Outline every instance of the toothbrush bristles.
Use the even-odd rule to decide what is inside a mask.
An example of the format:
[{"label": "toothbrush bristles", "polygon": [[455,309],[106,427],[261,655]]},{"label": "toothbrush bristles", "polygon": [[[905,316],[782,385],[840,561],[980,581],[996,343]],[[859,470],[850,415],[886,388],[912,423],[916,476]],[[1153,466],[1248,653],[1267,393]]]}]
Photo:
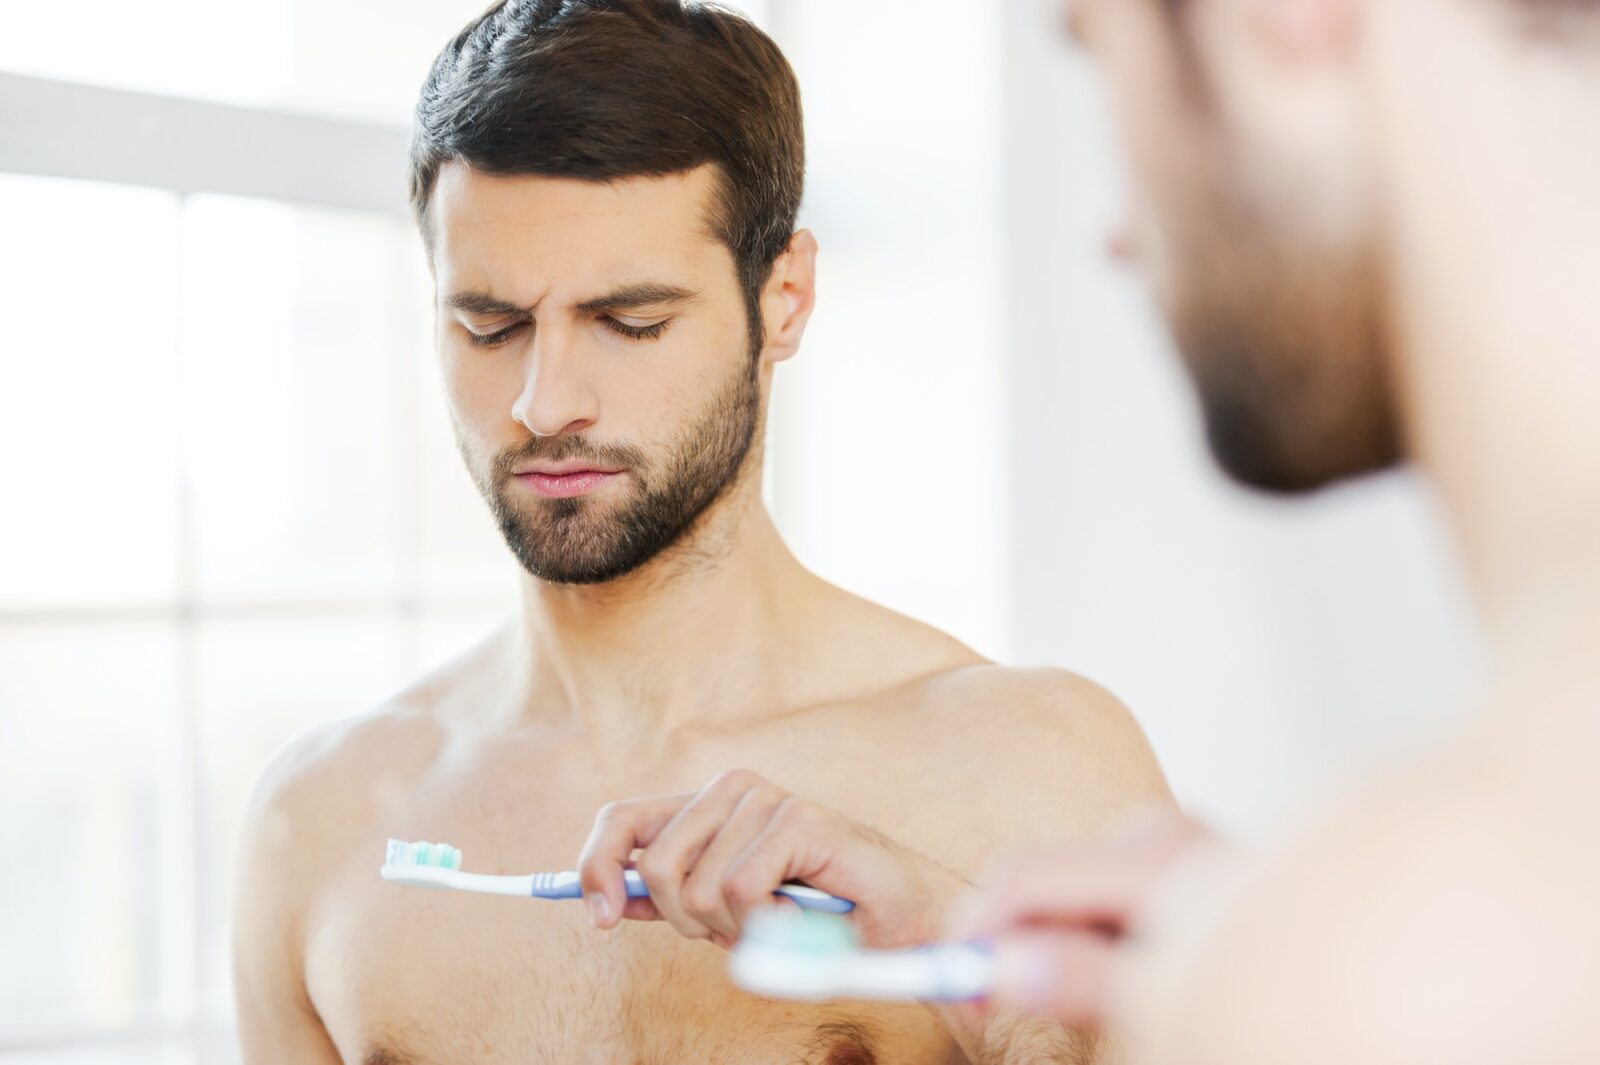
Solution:
[{"label": "toothbrush bristles", "polygon": [[431,866],[447,869],[459,869],[461,864],[461,851],[448,844],[423,841],[411,842],[389,839],[386,851],[386,864],[397,865]]}]

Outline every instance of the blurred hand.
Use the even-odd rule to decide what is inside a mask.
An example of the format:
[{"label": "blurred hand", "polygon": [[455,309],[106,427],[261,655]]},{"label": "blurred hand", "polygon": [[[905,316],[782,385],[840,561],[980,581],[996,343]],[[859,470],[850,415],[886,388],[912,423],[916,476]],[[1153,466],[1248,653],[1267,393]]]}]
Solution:
[{"label": "blurred hand", "polygon": [[1048,1015],[1075,1027],[1099,1028],[1107,1019],[1113,965],[1136,919],[1156,887],[1183,861],[1216,841],[1207,829],[1177,812],[1165,809],[1102,841],[1064,846],[1010,858],[990,869],[980,888],[956,905],[946,934],[949,939],[986,939],[995,942],[997,961],[996,985],[990,1004]]},{"label": "blurred hand", "polygon": [[[578,863],[581,882],[595,925],[610,929],[623,919],[665,920],[686,937],[708,939],[726,948],[738,939],[747,914],[758,908],[794,904],[771,893],[784,881],[797,881],[857,903],[850,917],[865,945],[883,948],[913,945],[937,938],[948,903],[969,886],[957,876],[859,823],[791,794],[748,770],[725,773],[699,792],[610,803],[600,813]],[[633,863],[652,893],[649,899],[625,899],[622,874],[634,849],[641,850]]]}]

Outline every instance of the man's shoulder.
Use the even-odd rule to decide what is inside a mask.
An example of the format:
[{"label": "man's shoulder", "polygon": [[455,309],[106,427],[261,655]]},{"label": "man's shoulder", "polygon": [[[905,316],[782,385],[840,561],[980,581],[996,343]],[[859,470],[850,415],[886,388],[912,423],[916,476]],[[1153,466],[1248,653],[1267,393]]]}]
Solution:
[{"label": "man's shoulder", "polygon": [[400,769],[409,768],[436,743],[439,731],[432,715],[400,700],[386,702],[366,712],[313,725],[285,742],[271,757],[257,781],[255,802],[287,807],[307,805],[325,809],[328,803],[369,788],[374,782]]},{"label": "man's shoulder", "polygon": [[367,714],[313,727],[285,744],[271,759],[256,781],[239,841],[234,918],[234,949],[250,986],[260,988],[281,965],[300,974],[304,918],[327,884],[332,871],[346,861],[356,840],[369,831],[387,781],[426,748],[426,732],[412,710],[392,703]]},{"label": "man's shoulder", "polygon": [[479,670],[484,647],[476,647],[365,712],[314,725],[290,739],[272,756],[258,778],[252,798],[252,819],[270,828],[274,824],[299,826],[301,831],[320,827],[332,832],[345,827],[392,784],[416,777],[442,744],[445,733],[443,708],[450,706]]},{"label": "man's shoulder", "polygon": [[931,706],[951,712],[963,713],[998,702],[1020,715],[1039,718],[1039,725],[1058,724],[1064,716],[1091,714],[1126,715],[1126,708],[1108,690],[1086,677],[1063,668],[1007,666],[984,660],[956,665],[923,678],[924,696]]},{"label": "man's shoulder", "polygon": [[1098,727],[1107,731],[1103,739],[1111,743],[1139,733],[1126,708],[1107,690],[1083,676],[1064,669],[1048,667],[1024,668],[999,665],[942,629],[837,588],[832,633],[844,657],[855,660],[866,682],[862,688],[891,696],[880,701],[885,705],[913,706],[922,727],[971,728],[976,713],[997,731],[1027,735],[1070,730],[1079,741],[1089,739],[1084,731]]},{"label": "man's shoulder", "polygon": [[997,807],[990,812],[1024,826],[1047,827],[1052,835],[1083,835],[1104,829],[1135,808],[1170,797],[1152,750],[1132,714],[1113,694],[1087,678],[1059,668],[1015,668],[983,663],[960,666],[920,679],[906,703],[918,726],[961,776],[981,773],[991,782],[987,800]]},{"label": "man's shoulder", "polygon": [[1143,735],[1129,709],[1108,690],[1088,678],[1065,669],[1050,667],[1009,667],[986,661],[959,665],[921,677],[915,684],[915,700],[928,725],[969,733],[977,726],[997,740],[1029,745],[1047,741],[1058,756],[1072,752],[1100,755],[1120,748],[1144,745]]},{"label": "man's shoulder", "polygon": [[430,715],[398,699],[362,714],[313,726],[285,743],[271,758],[256,781],[247,821],[247,853],[279,855],[322,853],[342,839],[360,830],[387,783],[414,776],[439,747],[440,731]]}]

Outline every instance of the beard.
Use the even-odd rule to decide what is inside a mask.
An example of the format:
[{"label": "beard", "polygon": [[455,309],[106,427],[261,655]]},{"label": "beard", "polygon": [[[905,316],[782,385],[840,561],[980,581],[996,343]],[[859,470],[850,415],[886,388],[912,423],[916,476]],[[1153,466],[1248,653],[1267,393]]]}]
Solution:
[{"label": "beard", "polygon": [[1299,493],[1396,464],[1403,452],[1390,381],[1378,266],[1370,248],[1353,241],[1344,248],[1300,222],[1315,205],[1296,204],[1291,190],[1281,190],[1286,209],[1264,211],[1251,206],[1250,197],[1214,176],[1208,189],[1196,189],[1183,209],[1166,212],[1167,282],[1164,303],[1175,340],[1199,395],[1209,448],[1221,467],[1238,482],[1270,492]]},{"label": "beard", "polygon": [[1216,461],[1233,479],[1254,488],[1283,493],[1306,492],[1345,478],[1391,467],[1404,457],[1393,389],[1376,238],[1353,223],[1343,234],[1326,224],[1329,207],[1281,166],[1262,167],[1267,160],[1231,136],[1186,18],[1188,8],[1171,4],[1167,21],[1182,101],[1171,135],[1185,148],[1182,164],[1160,168],[1149,198],[1161,256],[1157,274],[1163,310],[1201,403],[1208,445]]},{"label": "beard", "polygon": [[[469,466],[513,555],[530,575],[551,583],[581,585],[605,583],[635,571],[681,540],[702,514],[741,477],[761,420],[758,363],[754,358],[706,404],[673,443],[656,460],[639,447],[590,443],[580,435],[537,437],[499,454],[482,473],[469,459]],[[533,460],[559,461],[572,459],[591,460],[598,466],[626,469],[637,485],[627,500],[607,505],[588,497],[549,499],[513,499],[507,489],[515,471]]]}]

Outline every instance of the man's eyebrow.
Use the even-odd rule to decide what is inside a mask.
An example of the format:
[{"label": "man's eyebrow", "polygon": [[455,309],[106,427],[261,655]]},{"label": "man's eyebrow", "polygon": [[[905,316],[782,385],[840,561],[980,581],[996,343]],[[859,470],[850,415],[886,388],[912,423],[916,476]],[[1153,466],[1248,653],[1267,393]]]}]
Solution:
[{"label": "man's eyebrow", "polygon": [[531,317],[531,310],[481,292],[466,291],[452,294],[444,301],[445,305],[454,309],[484,315],[504,314]]},{"label": "man's eyebrow", "polygon": [[698,293],[675,285],[656,282],[640,282],[622,286],[598,297],[584,301],[576,306],[580,313],[596,313],[623,310],[658,304],[690,302],[698,298]]},{"label": "man's eyebrow", "polygon": [[[598,297],[583,301],[575,308],[581,313],[589,314],[623,310],[664,303],[686,303],[698,298],[698,292],[675,285],[658,282],[639,282],[622,286]],[[451,294],[443,303],[453,309],[483,315],[514,315],[532,318],[532,308],[525,307],[476,291],[464,291]]]}]

